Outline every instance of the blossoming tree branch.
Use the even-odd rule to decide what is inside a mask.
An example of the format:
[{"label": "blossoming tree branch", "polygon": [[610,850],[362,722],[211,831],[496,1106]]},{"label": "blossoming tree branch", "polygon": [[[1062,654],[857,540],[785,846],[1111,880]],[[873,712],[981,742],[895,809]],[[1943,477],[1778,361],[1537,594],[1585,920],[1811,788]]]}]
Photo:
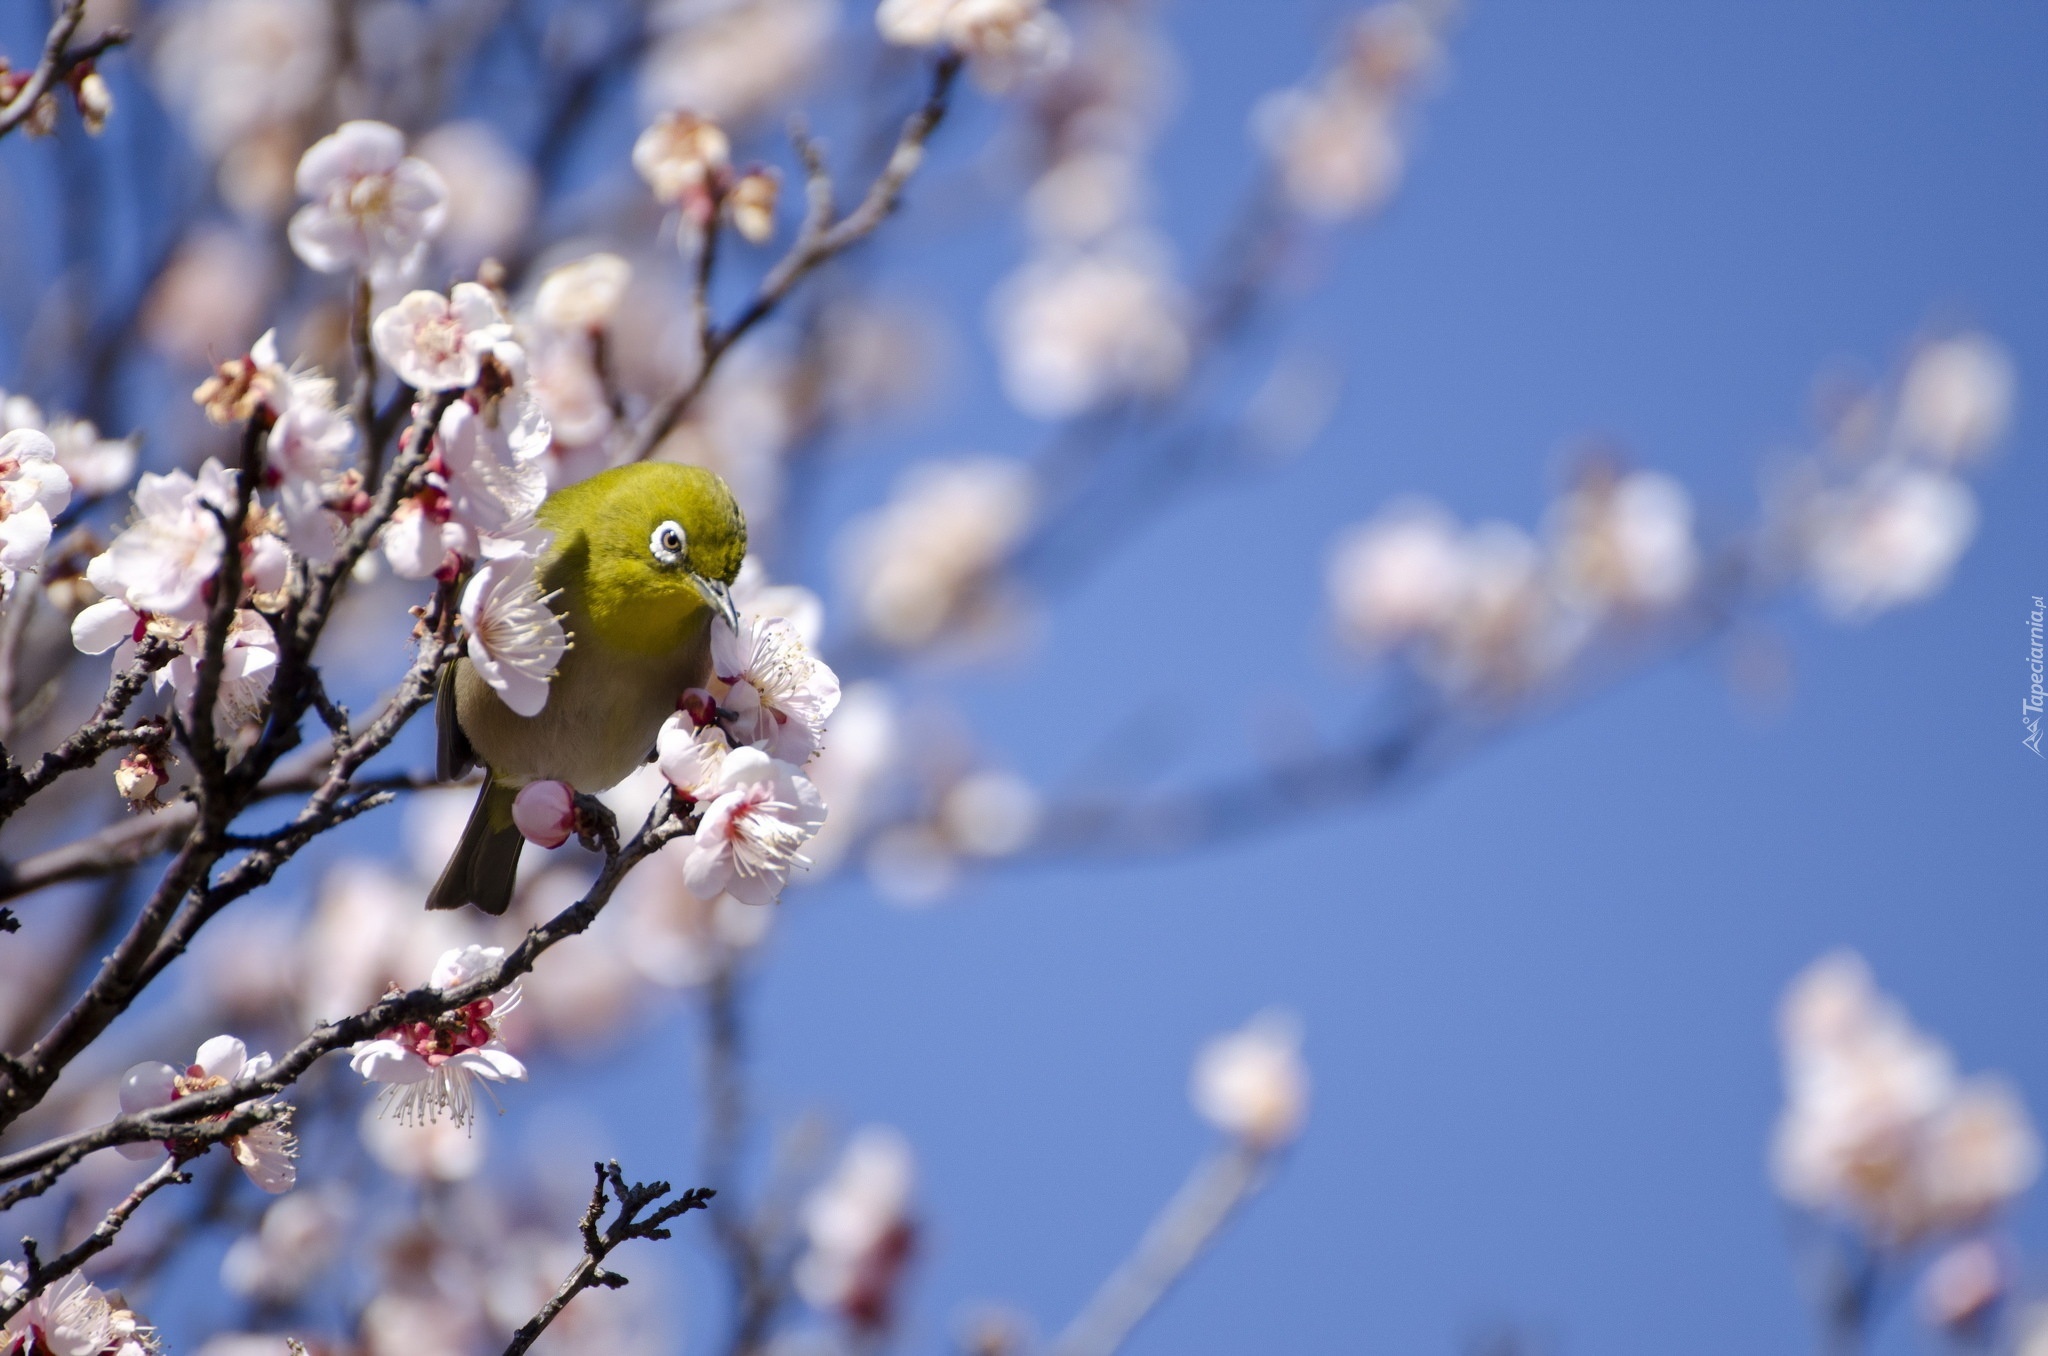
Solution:
[{"label": "blossoming tree branch", "polygon": [[[179,0],[127,31],[70,0],[34,55],[0,66],[0,130],[91,158],[98,138],[177,136],[196,184],[138,182],[141,276],[124,284],[76,231],[45,334],[0,399],[0,848],[0,1170],[0,1204],[30,1235],[0,1271],[3,1356],[141,1356],[164,1345],[144,1315],[183,1249],[231,1234],[218,1280],[269,1328],[216,1333],[207,1351],[615,1349],[632,1326],[612,1252],[695,1213],[731,1284],[724,1349],[764,1353],[813,1315],[839,1350],[875,1350],[895,1334],[922,1230],[912,1145],[885,1125],[843,1137],[756,1123],[747,1062],[751,984],[786,894],[842,870],[913,902],[1015,861],[1192,849],[1369,798],[1731,628],[1789,590],[1858,621],[1937,594],[1975,530],[1970,474],[1999,445],[2014,398],[2012,362],[1989,335],[1933,332],[1842,408],[1745,521],[1706,535],[1680,481],[1612,454],[1583,457],[1540,524],[1472,523],[1420,496],[1362,510],[1326,556],[1329,629],[1382,693],[1359,736],[1194,786],[1105,772],[1083,785],[1036,787],[982,751],[961,719],[911,708],[903,675],[1026,645],[1036,608],[1096,569],[1145,516],[1249,476],[1318,436],[1335,377],[1253,341],[1288,311],[1290,269],[1397,193],[1421,101],[1447,58],[1455,14],[1443,0],[1386,0],[1344,21],[1306,76],[1246,112],[1261,161],[1209,268],[1181,272],[1146,204],[1171,63],[1156,14],[1120,0],[881,0],[869,43],[835,35],[831,0],[527,6],[501,35],[460,7],[289,0]],[[1941,1264],[1956,1314],[1984,1287],[1988,1229],[2036,1170],[2032,1128],[2002,1084],[1960,1083],[1845,956],[1799,979],[1785,1015],[1790,1104],[1775,1153],[1781,1188],[1854,1263],[1816,1304],[1835,1336],[1859,1342],[1880,1288],[1931,1238],[1970,1234]],[[1001,119],[1028,251],[986,301],[1005,396],[1048,430],[1037,453],[924,461],[833,536],[838,612],[779,574],[821,530],[811,488],[832,438],[903,406],[933,363],[920,316],[869,285],[861,260],[930,199],[977,197],[930,154],[969,98]],[[685,993],[703,1015],[701,1184],[679,1194],[600,1163],[594,1193],[507,1181],[490,1211],[430,1208],[485,1178],[489,1126],[565,1048],[618,1029],[664,992]],[[1299,1023],[1268,1011],[1201,1048],[1189,1097],[1222,1140],[1047,1350],[1109,1356],[1281,1166],[1309,1111]],[[452,111],[513,68],[536,108],[525,133]],[[829,135],[806,120],[817,105],[866,63],[869,94]],[[1022,1350],[1030,1325],[992,1313],[964,1339],[977,1352]],[[381,1255],[370,1297],[337,1320],[337,1272]],[[401,1242],[379,1224],[392,1177],[421,1189]],[[603,118],[606,90],[632,84],[635,134]]]}]

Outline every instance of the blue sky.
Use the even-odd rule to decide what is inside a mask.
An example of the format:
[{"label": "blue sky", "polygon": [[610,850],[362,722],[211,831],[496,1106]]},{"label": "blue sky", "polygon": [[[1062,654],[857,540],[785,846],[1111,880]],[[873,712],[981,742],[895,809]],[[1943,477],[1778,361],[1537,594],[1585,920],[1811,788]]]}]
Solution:
[{"label": "blue sky", "polygon": [[[1317,1095],[1308,1134],[1282,1176],[1130,1349],[1145,1353],[1317,1349],[1450,1351],[1492,1321],[1523,1321],[1573,1354],[1802,1349],[1809,1336],[1762,1157],[1778,1094],[1771,1010],[1787,978],[1824,949],[1848,943],[1969,1068],[2003,1068],[2048,1115],[2039,958],[2048,935],[2047,768],[2017,745],[2028,598],[2048,589],[2037,394],[2047,386],[2048,12],[2012,4],[1754,5],[1476,4],[1454,40],[1448,81],[1426,108],[1409,183],[1383,221],[1339,239],[1299,314],[1302,330],[1345,358],[1351,380],[1332,427],[1298,462],[1174,514],[1060,605],[1038,656],[963,691],[992,746],[1032,773],[1057,773],[1098,733],[1145,703],[1192,722],[1218,699],[1292,690],[1340,729],[1350,688],[1319,632],[1321,554],[1333,533],[1396,493],[1424,490],[1468,516],[1534,520],[1572,443],[1603,434],[1694,486],[1709,521],[1741,522],[1768,457],[1800,443],[1814,375],[1834,365],[1879,376],[1926,325],[1981,324],[2013,347],[2023,375],[2018,435],[1983,483],[1983,531],[1950,590],[1930,605],[1843,630],[1794,599],[1761,620],[1796,666],[1790,699],[1761,713],[1731,695],[1722,648],[1662,667],[1395,798],[1210,854],[1107,870],[1043,869],[992,878],[942,910],[906,915],[846,886],[795,902],[758,997],[765,1101],[783,1114],[820,1100],[848,1123],[890,1121],[920,1147],[933,1244],[917,1277],[915,1333],[929,1349],[963,1300],[1004,1298],[1055,1327],[1079,1306],[1210,1140],[1185,1103],[1187,1061],[1205,1037],[1274,1002],[1304,1015]],[[1161,220],[1198,257],[1243,166],[1245,107],[1304,66],[1333,12],[1325,5],[1183,5],[1169,16],[1194,90],[1161,154]],[[840,510],[872,504],[901,460],[964,449],[1030,451],[1031,425],[1005,410],[982,351],[956,358],[960,388],[940,414],[841,470],[827,497]],[[936,294],[1001,275],[1019,242],[918,230],[914,208],[885,264]],[[1212,562],[1249,542],[1261,566],[1237,578]],[[2041,1210],[2028,1209],[2019,1237],[2048,1248]]]}]

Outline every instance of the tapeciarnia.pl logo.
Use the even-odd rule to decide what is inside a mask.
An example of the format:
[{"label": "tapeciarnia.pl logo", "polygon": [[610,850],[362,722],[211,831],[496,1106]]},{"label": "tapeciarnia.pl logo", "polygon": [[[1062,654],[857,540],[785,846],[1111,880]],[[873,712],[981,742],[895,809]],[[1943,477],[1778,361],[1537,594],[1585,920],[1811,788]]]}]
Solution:
[{"label": "tapeciarnia.pl logo", "polygon": [[2044,698],[2048,693],[2044,693],[2044,614],[2048,614],[2048,604],[2041,595],[2033,596],[2029,625],[2030,646],[2028,664],[2031,680],[2029,693],[2023,701],[2022,716],[2027,733],[2022,743],[2039,757],[2043,756],[2041,745]]}]

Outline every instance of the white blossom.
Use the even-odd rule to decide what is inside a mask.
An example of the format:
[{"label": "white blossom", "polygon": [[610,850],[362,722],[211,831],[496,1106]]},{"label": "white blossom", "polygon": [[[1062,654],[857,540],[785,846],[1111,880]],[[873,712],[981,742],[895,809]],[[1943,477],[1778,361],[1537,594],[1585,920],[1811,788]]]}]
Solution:
[{"label": "white blossom", "polygon": [[[388,1084],[383,1107],[405,1125],[437,1122],[445,1112],[458,1127],[474,1120],[477,1084],[526,1079],[526,1067],[502,1045],[497,1026],[519,1000],[517,985],[496,995],[480,998],[452,1012],[406,1023],[351,1048],[351,1067],[368,1081]],[[504,959],[503,948],[471,945],[444,953],[434,966],[428,985],[442,991],[456,989]]]},{"label": "white blossom", "polygon": [[1931,596],[1943,587],[1975,532],[1979,512],[1969,488],[1954,477],[1930,470],[1880,470],[1859,484],[1822,494],[1810,507],[1805,525],[1809,568],[1822,603],[1837,616],[1855,620]]},{"label": "white blossom", "polygon": [[531,557],[517,556],[487,561],[478,568],[463,592],[459,611],[467,634],[467,654],[477,674],[516,713],[527,718],[538,714],[547,703],[550,680],[570,641],[541,590]]},{"label": "white blossom", "polygon": [[695,0],[659,0],[650,7],[649,25],[655,39],[639,70],[638,104],[645,112],[687,107],[721,122],[736,126],[785,105],[790,91],[804,85],[827,52],[840,7],[832,0],[724,0],[712,7]]},{"label": "white blossom", "polygon": [[994,92],[1005,92],[1031,77],[1057,70],[1067,62],[1073,46],[1063,21],[1039,0],[881,0],[876,11],[876,27],[885,40],[899,46],[928,47],[943,43],[970,59],[978,81]]},{"label": "white blossom", "polygon": [[394,127],[375,121],[351,121],[314,143],[300,160],[295,181],[299,194],[310,201],[291,218],[287,232],[293,249],[311,269],[332,273],[354,268],[381,281],[395,282],[413,273],[446,219],[446,188],[437,172],[423,161],[405,156],[404,136]]},{"label": "white blossom", "polygon": [[1032,525],[1037,495],[1030,471],[1020,463],[995,457],[916,465],[902,477],[890,502],[849,525],[842,543],[842,567],[854,607],[866,629],[885,643],[906,648],[928,644],[949,625],[988,601],[1001,566]]},{"label": "white blossom", "polygon": [[1216,1127],[1257,1149],[1270,1150],[1286,1144],[1298,1134],[1306,1114],[1309,1076],[1299,1054],[1300,1032],[1298,1023],[1286,1015],[1267,1011],[1239,1030],[1217,1038],[1204,1047],[1193,1068],[1190,1095],[1198,1111]]},{"label": "white blossom", "polygon": [[1898,414],[1901,432],[1911,447],[1950,465],[1974,459],[2001,440],[2009,424],[2018,382],[2012,359],[2000,345],[1982,334],[1965,334],[1926,345],[1913,358],[1901,383]]},{"label": "white blossom", "polygon": [[650,187],[656,200],[670,206],[679,206],[695,214],[700,221],[707,219],[709,205],[730,165],[730,142],[718,124],[681,109],[658,117],[638,136],[632,150],[632,165]]},{"label": "white blossom", "polygon": [[1881,1246],[1903,1245],[1934,1232],[1978,1224],[2029,1185],[2038,1171],[2040,1147],[2025,1111],[2009,1086],[1994,1077],[1957,1078],[1949,1051],[1914,1027],[1899,1007],[1878,992],[1860,958],[1840,952],[1817,962],[1794,981],[1780,1011],[1787,1099],[1773,1142],[1772,1167],[1780,1193],[1801,1206],[1848,1217]]},{"label": "white blossom", "polygon": [[1373,650],[1436,633],[1454,619],[1464,582],[1464,564],[1457,522],[1433,504],[1415,501],[1397,504],[1373,520],[1346,530],[1332,550],[1325,582],[1341,634],[1363,648]]},{"label": "white blossom", "polygon": [[52,535],[52,518],[68,505],[72,487],[66,472],[56,463],[56,448],[49,436],[31,429],[17,429],[0,435],[0,569],[16,572],[33,570],[39,565]]},{"label": "white blossom", "polygon": [[186,111],[196,143],[208,153],[217,157],[246,139],[287,124],[312,108],[326,94],[334,50],[333,9],[323,0],[204,0],[176,8],[155,54],[155,75],[172,103]]},{"label": "white blossom", "polygon": [[450,295],[416,289],[378,315],[372,325],[372,339],[378,353],[403,381],[420,391],[462,390],[478,383],[484,359],[513,348],[512,327],[490,290],[473,282],[456,283]]},{"label": "white blossom", "polygon": [[[201,1044],[192,1063],[181,1071],[171,1065],[151,1062],[134,1065],[124,1075],[120,1090],[121,1110],[128,1115],[167,1106],[186,1096],[236,1084],[252,1082],[266,1074],[273,1060],[267,1053],[251,1056],[240,1039],[223,1034]],[[289,1128],[289,1107],[246,1133],[225,1140],[231,1155],[257,1187],[273,1195],[287,1191],[295,1184],[297,1143]],[[129,1158],[146,1159],[164,1152],[161,1144],[117,1144],[117,1151]],[[265,1097],[238,1104],[236,1111],[272,1101]]]},{"label": "white blossom", "polygon": [[133,497],[138,516],[89,567],[89,578],[103,592],[141,614],[156,614],[188,621],[200,620],[205,612],[204,587],[221,569],[225,540],[219,520],[209,509],[231,510],[235,501],[234,474],[209,457],[197,479],[182,470],[142,476]]},{"label": "white blossom", "polygon": [[892,1289],[912,1246],[914,1233],[910,1213],[915,1164],[907,1141],[895,1130],[882,1126],[865,1127],[848,1142],[834,1173],[805,1200],[802,1218],[807,1247],[795,1266],[794,1281],[805,1301],[821,1309],[839,1311],[867,1326],[882,1326]]},{"label": "white blossom", "polygon": [[662,776],[676,791],[695,802],[713,798],[724,762],[730,751],[724,732],[716,725],[698,726],[687,712],[679,712],[668,718],[658,733],[656,747],[657,764]]},{"label": "white blossom", "polygon": [[[100,1290],[75,1271],[51,1281],[43,1291],[12,1315],[0,1330],[0,1356],[100,1356],[117,1344],[116,1311]],[[28,1286],[25,1265],[11,1261],[0,1263],[0,1301],[12,1298]]]},{"label": "white blossom", "polygon": [[1042,419],[1068,418],[1118,398],[1160,396],[1180,385],[1192,358],[1189,301],[1155,246],[1138,243],[1046,254],[1030,262],[1002,284],[992,299],[991,319],[1006,394],[1022,411]]},{"label": "white blossom", "polygon": [[719,699],[720,713],[736,743],[758,746],[776,758],[801,768],[822,746],[826,722],[840,700],[839,682],[831,669],[812,655],[794,626],[781,617],[744,616],[741,631],[736,633],[721,619],[713,621],[711,643],[714,674],[730,689]]},{"label": "white blossom", "polygon": [[685,879],[691,892],[706,900],[724,891],[748,904],[763,905],[776,902],[793,868],[809,865],[801,850],[826,819],[826,806],[814,786],[789,764],[752,747],[736,749],[724,758],[698,829],[688,841],[684,864]]},{"label": "white blossom", "polygon": [[1691,590],[1699,572],[1699,553],[1693,537],[1691,500],[1683,486],[1666,475],[1634,470],[1621,475],[1596,474],[1571,491],[1552,511],[1551,534],[1564,585],[1591,604],[1650,610],[1669,608],[1682,600]]},{"label": "white blossom", "polygon": [[267,1304],[284,1304],[295,1300],[340,1255],[345,1228],[352,1213],[348,1193],[336,1187],[293,1192],[270,1204],[255,1231],[236,1239],[223,1257],[220,1270],[221,1284],[231,1293]]}]

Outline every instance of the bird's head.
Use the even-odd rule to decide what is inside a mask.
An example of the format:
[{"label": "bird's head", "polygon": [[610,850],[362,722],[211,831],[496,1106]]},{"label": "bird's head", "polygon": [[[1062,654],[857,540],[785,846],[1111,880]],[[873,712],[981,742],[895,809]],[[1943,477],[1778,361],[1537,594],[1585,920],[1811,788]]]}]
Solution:
[{"label": "bird's head", "polygon": [[723,479],[699,467],[653,462],[617,467],[551,494],[539,513],[540,523],[558,536],[559,565],[549,573],[576,592],[600,643],[637,652],[659,653],[672,648],[719,614],[737,627],[737,613],[729,590],[747,550],[744,517]]}]

